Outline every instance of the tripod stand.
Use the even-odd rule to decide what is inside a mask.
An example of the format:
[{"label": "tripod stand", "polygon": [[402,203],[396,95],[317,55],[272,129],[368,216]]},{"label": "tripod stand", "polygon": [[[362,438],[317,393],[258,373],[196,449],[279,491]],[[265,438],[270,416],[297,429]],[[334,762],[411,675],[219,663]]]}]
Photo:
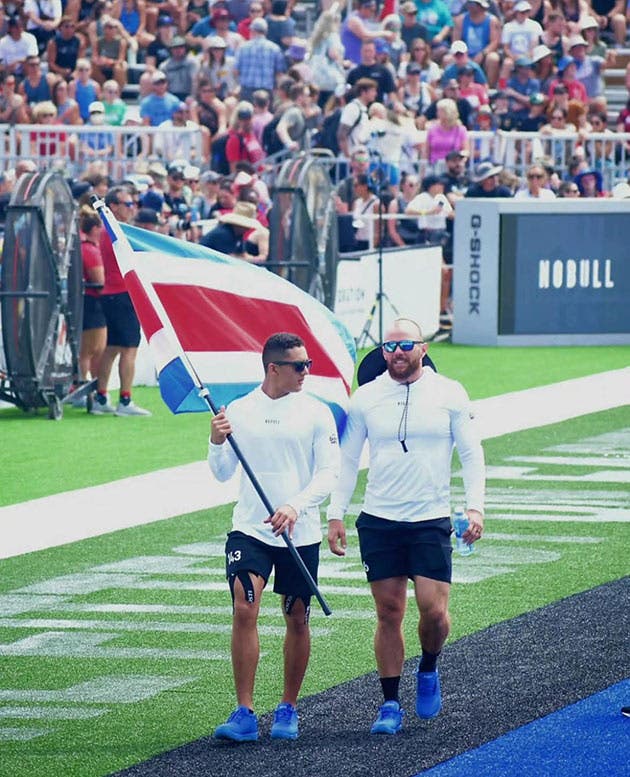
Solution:
[{"label": "tripod stand", "polygon": [[[383,226],[384,222],[383,215],[383,185],[382,176],[378,176],[379,180],[377,192],[378,202],[378,225],[379,239],[377,259],[378,273],[378,284],[376,294],[366,320],[357,341],[357,347],[364,347],[369,340],[374,345],[380,345],[383,339],[383,303],[387,302],[391,310],[396,316],[400,313],[383,290],[383,244],[384,233]],[[378,328],[378,340],[373,337],[371,333],[372,324],[377,307],[379,311]],[[379,172],[383,172],[379,167]]]}]

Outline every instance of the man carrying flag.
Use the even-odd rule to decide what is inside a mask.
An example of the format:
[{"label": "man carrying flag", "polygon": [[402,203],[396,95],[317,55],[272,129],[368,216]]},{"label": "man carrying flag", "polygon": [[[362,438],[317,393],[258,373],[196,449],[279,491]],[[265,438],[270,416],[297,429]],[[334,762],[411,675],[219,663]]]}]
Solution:
[{"label": "man carrying flag", "polygon": [[295,739],[298,735],[297,699],[307,667],[310,651],[309,617],[311,590],[281,537],[284,532],[291,538],[311,575],[316,580],[321,537],[319,505],[329,494],[335,484],[339,467],[339,450],[334,418],[326,405],[301,390],[312,365],[303,340],[295,334],[275,333],[267,339],[262,354],[264,377],[262,385],[228,405],[229,421],[224,407],[212,420],[208,459],[210,467],[218,480],[225,481],[233,475],[239,462],[236,453],[225,441],[234,430],[245,458],[251,465],[276,511],[269,516],[249,479],[241,477],[239,497],[233,512],[233,525],[226,544],[226,571],[233,602],[232,661],[238,706],[225,723],[216,728],[214,737],[240,742],[257,740],[258,724],[253,708],[254,681],[259,657],[257,622],[262,594],[273,567],[275,592],[281,595],[286,628],[284,647],[284,687],[282,699],[275,711],[270,737],[280,739]]}]

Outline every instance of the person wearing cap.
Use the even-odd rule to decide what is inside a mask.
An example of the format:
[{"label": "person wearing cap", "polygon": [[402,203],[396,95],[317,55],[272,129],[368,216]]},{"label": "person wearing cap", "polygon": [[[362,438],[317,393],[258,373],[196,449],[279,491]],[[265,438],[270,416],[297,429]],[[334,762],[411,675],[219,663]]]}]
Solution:
[{"label": "person wearing cap", "polygon": [[267,37],[281,48],[285,53],[291,44],[295,35],[296,29],[295,21],[287,14],[288,0],[272,0],[270,11],[265,17],[268,25]]},{"label": "person wearing cap", "polygon": [[344,48],[344,53],[345,60],[355,66],[361,62],[361,44],[366,41],[373,41],[377,39],[392,40],[396,37],[394,32],[384,30],[380,21],[377,17],[377,5],[376,0],[358,0],[358,4],[355,10],[351,10],[347,15],[341,26],[341,42]]},{"label": "person wearing cap", "polygon": [[244,237],[247,232],[261,227],[256,218],[256,207],[252,203],[236,201],[233,210],[220,214],[216,226],[200,238],[200,244],[225,254],[236,257],[241,257],[244,253]]},{"label": "person wearing cap", "polygon": [[566,56],[561,58],[557,64],[557,73],[558,77],[551,82],[549,89],[549,97],[553,97],[555,87],[561,83],[566,89],[568,94],[569,100],[576,100],[585,105],[589,102],[585,87],[581,82],[577,80],[577,70],[574,58],[570,56]]},{"label": "person wearing cap", "polygon": [[421,80],[421,66],[416,62],[409,62],[406,66],[405,73],[405,77],[399,89],[399,98],[408,115],[413,116],[417,129],[424,129],[425,123],[425,118],[424,113],[432,103],[432,94],[431,90],[427,84]]},{"label": "person wearing cap", "polygon": [[191,207],[196,221],[203,221],[212,218],[211,214],[218,202],[218,198],[219,186],[222,178],[220,174],[211,170],[203,172],[200,176],[200,185],[198,193],[193,198]]},{"label": "person wearing cap", "polygon": [[229,29],[231,20],[231,16],[224,3],[215,3],[208,14],[194,24],[186,34],[186,40],[188,45],[191,49],[198,50],[202,49],[203,41],[208,37],[214,35],[218,35],[223,38],[230,49],[230,54],[234,53],[232,46],[232,35],[236,35],[234,49],[238,47],[242,42],[242,38],[236,33],[232,33]]},{"label": "person wearing cap", "polygon": [[528,0],[519,0],[514,7],[515,18],[504,25],[501,40],[505,57],[508,61],[504,63],[507,68],[511,67],[513,61],[524,56],[531,60],[534,48],[542,41],[543,29],[538,22],[530,18],[532,7]]},{"label": "person wearing cap", "polygon": [[358,176],[367,174],[369,169],[370,161],[369,152],[366,146],[360,145],[354,148],[350,158],[350,174],[338,183],[335,190],[334,199],[337,215],[344,215],[350,213],[355,196],[354,186]]},{"label": "person wearing cap", "polygon": [[[465,127],[471,128],[474,118],[474,112],[469,101],[461,96],[459,81],[456,79],[451,79],[443,86],[443,97],[451,99],[455,102],[460,120]],[[424,112],[424,116],[427,122],[437,120],[437,106],[441,98],[436,98]]]},{"label": "person wearing cap", "polygon": [[157,70],[151,75],[152,93],[140,101],[140,117],[143,125],[158,127],[163,122],[171,119],[173,112],[181,101],[173,94],[168,89],[168,83],[166,75],[161,71]]},{"label": "person wearing cap", "polygon": [[272,93],[274,89],[278,75],[286,71],[286,61],[279,46],[267,39],[267,22],[262,18],[255,18],[250,27],[251,35],[250,40],[241,45],[236,53],[234,73],[241,86],[241,99],[250,100],[253,92],[260,88]]},{"label": "person wearing cap", "polygon": [[[549,12],[541,40],[541,44],[548,48],[552,52],[554,65],[558,61],[564,56],[568,39],[566,34],[567,28],[567,21],[562,10],[553,10]],[[536,48],[532,54],[532,60],[536,60]]]},{"label": "person wearing cap", "polygon": [[134,219],[134,224],[139,227],[147,230],[157,232],[161,231],[161,223],[157,212],[151,208],[144,208],[140,207],[137,212]]},{"label": "person wearing cap", "polygon": [[587,168],[582,170],[574,177],[574,181],[577,185],[582,198],[602,198],[608,196],[603,187],[603,179],[602,175],[598,170],[591,168]]},{"label": "person wearing cap", "polygon": [[555,65],[553,52],[548,46],[544,44],[537,45],[533,52],[532,59],[533,75],[540,83],[540,91],[546,94],[552,81],[555,76]]},{"label": "person wearing cap", "polygon": [[105,19],[102,34],[93,43],[92,60],[94,67],[94,78],[102,85],[106,80],[114,78],[122,90],[127,85],[127,53],[128,45],[120,31],[121,24],[116,20],[110,17]]},{"label": "person wearing cap", "polygon": [[399,216],[396,219],[392,218],[387,220],[387,234],[392,245],[402,247],[410,245],[417,245],[423,242],[417,218],[404,217],[406,209],[409,204],[419,192],[420,182],[416,173],[405,175],[401,183],[400,192],[392,198],[388,206],[388,214]]},{"label": "person wearing cap", "polygon": [[591,16],[586,16],[581,22],[580,26],[581,35],[587,42],[587,54],[598,56],[605,58],[609,50],[605,43],[599,39],[599,26],[596,19]]},{"label": "person wearing cap", "polygon": [[459,91],[461,96],[469,101],[473,109],[478,111],[480,107],[489,104],[489,99],[487,85],[474,82],[474,72],[473,63],[469,62],[458,70],[457,77],[459,85]]},{"label": "person wearing cap", "polygon": [[529,109],[526,115],[520,116],[515,121],[515,129],[522,132],[537,132],[547,123],[546,111],[547,99],[544,93],[540,92],[530,95],[529,100]]},{"label": "person wearing cap", "polygon": [[484,457],[467,393],[461,384],[439,375],[422,362],[428,346],[417,322],[400,316],[385,330],[382,354],[387,370],[361,386],[351,395],[346,429],[341,445],[341,470],[327,510],[329,548],[336,556],[345,556],[347,543],[344,517],[350,505],[365,442],[369,439],[369,471],[362,509],[356,523],[360,553],[376,609],[375,656],[383,700],[370,733],[395,736],[403,726],[400,686],[405,654],[403,622],[407,609],[410,578],[418,621],[414,626],[422,652],[416,672],[412,706],[420,720],[436,718],[442,707],[438,660],[450,629],[448,608],[452,570],[450,483],[452,449],[456,443],[463,469],[469,525],[463,541],[473,543],[482,537],[484,518]]},{"label": "person wearing cap", "polygon": [[474,173],[473,182],[466,191],[465,198],[511,198],[513,194],[509,187],[499,183],[499,175],[504,168],[500,165],[496,165],[491,161],[483,161],[478,164]]},{"label": "person wearing cap", "polygon": [[443,72],[440,82],[443,88],[448,81],[457,78],[462,68],[467,67],[472,69],[474,82],[481,85],[487,86],[488,80],[481,66],[472,60],[469,56],[467,44],[463,40],[458,40],[453,42],[449,50],[449,56],[453,59],[452,63],[446,66]]},{"label": "person wearing cap", "polygon": [[43,74],[39,55],[27,57],[24,63],[24,68],[25,76],[18,87],[18,93],[23,96],[27,105],[31,110],[34,105],[40,102],[51,99],[52,89],[57,77],[50,73]]},{"label": "person wearing cap", "polygon": [[[489,12],[489,0],[468,0],[465,5],[465,13],[455,16],[450,53],[454,53],[454,47],[456,43],[464,43],[466,47],[466,52],[471,61],[480,67],[481,71],[484,75],[484,81],[479,81],[476,72],[475,81],[479,83],[488,83],[494,88],[498,82],[501,59],[499,53],[501,42],[501,23],[495,15]],[[456,59],[456,64],[460,64]]]},{"label": "person wearing cap", "polygon": [[532,76],[532,61],[525,57],[519,57],[514,63],[514,68],[512,76],[508,81],[505,88],[505,92],[510,101],[509,108],[515,119],[523,118],[529,112],[530,106],[530,98],[532,94],[540,93],[541,87],[540,81]]},{"label": "person wearing cap", "polygon": [[406,46],[407,51],[410,52],[414,40],[419,40],[427,42],[429,34],[425,25],[417,21],[417,8],[414,0],[408,0],[400,6],[399,11],[402,17],[402,24],[400,32],[401,37]]},{"label": "person wearing cap", "polygon": [[439,64],[447,51],[454,24],[452,15],[448,5],[442,0],[416,0],[417,10],[417,20],[427,28],[429,41],[432,51],[432,58]]},{"label": "person wearing cap", "polygon": [[169,45],[174,35],[174,24],[173,19],[169,16],[160,16],[157,21],[157,27],[155,33],[155,39],[147,46],[145,60],[147,67],[152,70],[159,69],[162,63],[168,59],[170,55]]},{"label": "person wearing cap", "polygon": [[372,40],[362,42],[360,56],[360,64],[352,68],[347,75],[347,82],[351,87],[355,86],[360,79],[370,79],[376,82],[377,86],[376,100],[381,103],[388,102],[393,106],[399,104],[395,81],[390,68],[377,62],[376,42]]},{"label": "person wearing cap", "polygon": [[7,33],[0,40],[0,60],[4,72],[23,76],[23,63],[28,56],[38,56],[38,44],[35,36],[29,32],[25,32],[22,19],[19,15],[9,16],[7,23]]},{"label": "person wearing cap", "polygon": [[601,31],[610,31],[614,36],[616,48],[626,48],[627,23],[626,14],[627,11],[626,0],[590,0],[590,13],[594,16],[598,23]]},{"label": "person wearing cap", "polygon": [[185,38],[181,36],[173,36],[169,46],[169,58],[161,64],[161,70],[167,78],[169,91],[177,97],[182,103],[193,94],[195,81],[199,70],[199,66],[197,58],[188,52]]},{"label": "person wearing cap", "polygon": [[[467,166],[470,158],[469,153],[465,150],[453,150],[446,155],[445,160],[446,168],[441,177],[444,184],[444,193],[452,206],[455,207],[455,202],[463,197],[470,183],[470,179]],[[448,223],[452,224],[452,220]]]},{"label": "person wearing cap", "polygon": [[258,141],[253,131],[253,118],[254,112],[253,105],[246,101],[241,101],[236,106],[232,115],[230,128],[225,148],[226,157],[231,173],[235,172],[236,164],[240,161],[246,161],[256,166],[265,158],[265,152]]},{"label": "person wearing cap", "polygon": [[[216,34],[205,39],[203,43],[203,50],[198,75],[198,85],[202,82],[207,83],[212,87],[216,98],[220,101],[224,101],[228,98],[235,99],[239,92],[239,85],[234,75],[234,57],[228,53],[228,48],[224,39]],[[216,103],[212,103],[216,109]]]},{"label": "person wearing cap", "polygon": [[[101,159],[106,160],[111,160],[115,150],[115,139],[111,132],[94,131],[85,133],[83,131],[79,136],[79,147],[83,160]],[[89,118],[88,125],[96,127],[102,128],[105,123],[105,109],[102,101],[95,101],[89,107]]]},{"label": "person wearing cap", "polygon": [[179,102],[173,109],[172,117],[159,125],[161,132],[155,135],[153,141],[153,152],[162,158],[168,160],[180,158],[191,160],[197,158],[200,150],[201,160],[209,160],[211,139],[209,129],[192,120],[189,105],[185,102]]},{"label": "person wearing cap", "polygon": [[568,46],[568,53],[574,59],[576,70],[576,78],[584,85],[588,98],[592,99],[604,93],[604,83],[602,75],[606,68],[615,58],[614,52],[610,50],[605,58],[587,53],[587,41],[580,35],[569,37]]}]

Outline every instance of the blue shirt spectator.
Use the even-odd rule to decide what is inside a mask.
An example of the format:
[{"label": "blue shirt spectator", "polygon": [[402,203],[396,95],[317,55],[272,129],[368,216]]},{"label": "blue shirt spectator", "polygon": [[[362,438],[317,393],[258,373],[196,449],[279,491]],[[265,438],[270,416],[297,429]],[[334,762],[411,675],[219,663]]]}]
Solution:
[{"label": "blue shirt spectator", "polygon": [[152,76],[153,94],[149,95],[142,100],[140,104],[140,116],[143,123],[152,126],[157,126],[163,122],[171,119],[174,110],[179,105],[180,101],[175,95],[167,91],[167,77],[160,71],[156,71]]}]

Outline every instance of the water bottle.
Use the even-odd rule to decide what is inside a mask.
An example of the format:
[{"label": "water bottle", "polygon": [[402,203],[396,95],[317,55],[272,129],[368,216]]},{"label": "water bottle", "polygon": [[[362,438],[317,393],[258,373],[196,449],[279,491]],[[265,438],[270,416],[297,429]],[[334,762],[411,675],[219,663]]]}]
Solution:
[{"label": "water bottle", "polygon": [[466,556],[472,554],[474,551],[474,545],[465,543],[463,536],[469,525],[469,522],[463,508],[458,508],[454,511],[453,518],[453,526],[455,534],[456,546],[456,551],[459,555]]}]

